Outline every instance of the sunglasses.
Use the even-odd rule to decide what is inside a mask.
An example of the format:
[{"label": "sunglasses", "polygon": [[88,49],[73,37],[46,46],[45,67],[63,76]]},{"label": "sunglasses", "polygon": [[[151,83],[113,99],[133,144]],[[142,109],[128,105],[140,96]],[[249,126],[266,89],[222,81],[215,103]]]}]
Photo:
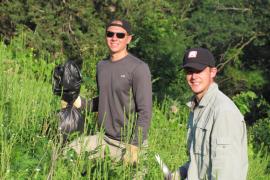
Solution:
[{"label": "sunglasses", "polygon": [[116,37],[120,39],[123,39],[124,38],[126,34],[124,33],[119,32],[115,33],[115,32],[107,31],[106,34],[106,36],[110,38],[114,36],[114,34],[116,34]]}]

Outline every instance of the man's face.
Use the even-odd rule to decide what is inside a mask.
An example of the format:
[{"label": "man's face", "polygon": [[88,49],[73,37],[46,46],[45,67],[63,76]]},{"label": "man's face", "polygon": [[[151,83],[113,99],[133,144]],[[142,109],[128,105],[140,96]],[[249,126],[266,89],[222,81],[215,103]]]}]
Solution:
[{"label": "man's face", "polygon": [[217,70],[216,68],[206,67],[205,69],[201,70],[201,71],[190,68],[185,68],[186,75],[186,79],[192,91],[196,96],[198,100],[200,100],[206,92],[211,84],[213,81],[214,83],[214,77],[216,76]]},{"label": "man's face", "polygon": [[126,51],[128,45],[132,38],[132,36],[127,34],[126,30],[121,27],[115,26],[111,26],[107,29],[106,36],[106,41],[107,45],[110,50],[110,52],[114,54],[119,53]]}]

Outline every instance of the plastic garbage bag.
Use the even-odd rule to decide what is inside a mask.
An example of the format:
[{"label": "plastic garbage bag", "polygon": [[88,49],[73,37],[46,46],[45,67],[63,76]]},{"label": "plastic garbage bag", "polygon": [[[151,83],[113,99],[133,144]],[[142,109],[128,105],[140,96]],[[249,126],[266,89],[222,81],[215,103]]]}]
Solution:
[{"label": "plastic garbage bag", "polygon": [[61,133],[67,134],[71,133],[75,131],[83,131],[84,123],[84,118],[81,114],[80,110],[76,108],[73,104],[77,97],[79,96],[81,83],[82,81],[82,77],[80,72],[80,68],[77,65],[74,60],[69,60],[63,65],[59,65],[55,67],[53,74],[53,84],[52,88],[55,95],[61,96],[63,100],[67,102],[67,107],[60,110],[58,114],[60,120],[59,123],[59,129]]},{"label": "plastic garbage bag", "polygon": [[59,128],[60,132],[67,134],[77,131],[83,132],[84,124],[84,118],[81,114],[80,110],[73,106],[69,106],[69,105],[65,108],[61,109],[59,113],[58,112],[59,119],[60,117]]},{"label": "plastic garbage bag", "polygon": [[76,99],[79,96],[81,83],[82,82],[82,78],[79,67],[77,65],[74,61],[70,60],[69,60],[63,65],[59,65],[54,69],[53,76],[53,92],[55,95],[62,96],[62,99],[70,104],[72,104]]}]

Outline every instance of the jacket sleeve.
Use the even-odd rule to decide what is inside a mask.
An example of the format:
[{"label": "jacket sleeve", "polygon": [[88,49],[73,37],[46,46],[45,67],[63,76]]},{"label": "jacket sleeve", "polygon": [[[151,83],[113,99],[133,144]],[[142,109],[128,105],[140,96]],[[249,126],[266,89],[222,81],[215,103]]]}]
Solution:
[{"label": "jacket sleeve", "polygon": [[233,180],[242,180],[246,179],[247,169],[248,165],[247,154],[247,138],[245,122],[240,112],[234,111],[227,111],[221,110],[216,113],[216,119],[212,130],[211,143],[211,168],[212,166],[211,173],[211,179],[226,180],[228,179]]},{"label": "jacket sleeve", "polygon": [[133,81],[132,86],[136,109],[137,115],[137,119],[135,129],[135,136],[132,142],[133,145],[137,145],[147,139],[148,131],[150,124],[152,113],[152,89],[151,76],[149,68],[147,64],[143,63],[142,63],[138,65],[134,71],[133,77]]}]

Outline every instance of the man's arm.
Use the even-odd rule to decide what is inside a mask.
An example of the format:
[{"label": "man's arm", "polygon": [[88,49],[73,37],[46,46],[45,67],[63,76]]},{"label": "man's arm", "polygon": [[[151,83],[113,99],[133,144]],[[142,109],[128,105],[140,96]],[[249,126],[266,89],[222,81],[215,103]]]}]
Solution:
[{"label": "man's arm", "polygon": [[[98,110],[99,98],[97,97],[95,97],[89,100],[87,100],[84,98],[80,96],[79,95],[75,101],[74,100],[73,106],[79,109],[86,109],[90,112],[97,112]],[[66,108],[68,104],[66,101],[62,100],[61,101],[61,108]]]},{"label": "man's arm", "polygon": [[[141,138],[142,142],[147,139],[148,131],[150,124],[152,113],[152,89],[151,76],[149,68],[147,64],[143,63],[140,63],[136,68],[133,75],[133,92],[136,108],[137,114],[137,118],[135,130],[135,137],[133,141],[132,140],[132,144],[137,145],[139,144],[139,139]],[[138,137],[140,133],[139,132],[141,128],[142,134],[141,132],[142,136],[143,137]]]},{"label": "man's arm", "polygon": [[213,127],[211,141],[211,150],[212,154],[210,155],[212,167],[211,174],[211,179],[217,179],[221,180],[225,179],[238,180],[246,179],[247,163],[247,159],[244,159],[247,157],[246,150],[247,143],[246,140],[246,128],[244,120],[241,114],[237,112],[221,110],[216,113],[216,117],[215,123]]}]

